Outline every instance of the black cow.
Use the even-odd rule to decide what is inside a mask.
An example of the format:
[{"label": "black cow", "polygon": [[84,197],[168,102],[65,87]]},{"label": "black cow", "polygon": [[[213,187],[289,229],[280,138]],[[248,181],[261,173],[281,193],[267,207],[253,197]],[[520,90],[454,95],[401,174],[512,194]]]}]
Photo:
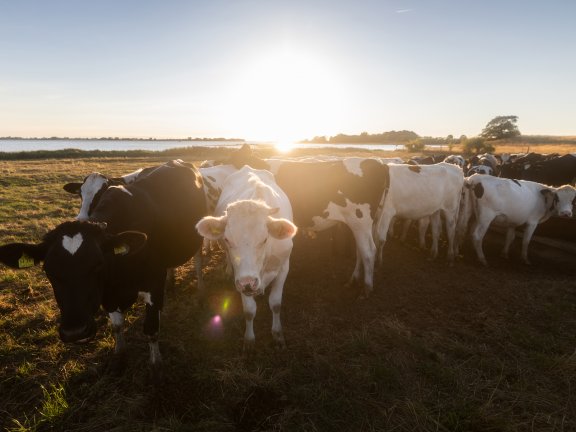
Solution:
[{"label": "black cow", "polygon": [[[541,181],[526,178],[526,170],[528,170],[532,167],[543,162],[553,160],[559,158],[559,153],[542,154],[531,152],[530,153],[516,157],[515,159],[502,164],[499,176],[502,177],[512,179],[520,179],[540,182]],[[560,185],[567,184],[566,182],[558,184]],[[532,178],[536,178],[533,174]]]},{"label": "black cow", "polygon": [[43,261],[45,272],[52,285],[61,315],[59,334],[62,342],[82,342],[94,337],[96,330],[94,317],[100,306],[110,315],[115,343],[115,353],[123,349],[123,314],[137,299],[140,293],[146,302],[146,312],[144,320],[144,333],[149,337],[150,361],[154,367],[161,361],[158,345],[159,315],[163,305],[164,285],[167,269],[183,264],[196,253],[202,242],[194,227],[206,212],[201,176],[195,168],[173,162],[157,168],[145,178],[130,185],[109,187],[101,196],[88,221],[65,222],[46,234],[39,244],[13,243],[0,247],[0,262],[14,268],[25,268]]},{"label": "black cow", "polygon": [[541,161],[526,167],[523,172],[522,179],[533,181],[551,186],[558,187],[567,184],[574,184],[576,180],[576,156],[571,154],[567,154],[562,156]]}]

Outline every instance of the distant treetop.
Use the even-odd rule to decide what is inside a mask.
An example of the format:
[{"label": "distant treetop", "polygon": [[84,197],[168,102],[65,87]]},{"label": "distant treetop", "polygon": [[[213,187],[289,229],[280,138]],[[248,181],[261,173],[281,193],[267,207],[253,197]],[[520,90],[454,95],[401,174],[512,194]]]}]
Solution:
[{"label": "distant treetop", "polygon": [[321,136],[317,136],[309,140],[304,140],[300,143],[331,144],[350,144],[383,143],[401,143],[420,138],[414,131],[401,130],[403,131],[390,131],[377,134],[370,134],[366,132],[363,132],[359,135],[353,135],[339,134],[331,137]]}]

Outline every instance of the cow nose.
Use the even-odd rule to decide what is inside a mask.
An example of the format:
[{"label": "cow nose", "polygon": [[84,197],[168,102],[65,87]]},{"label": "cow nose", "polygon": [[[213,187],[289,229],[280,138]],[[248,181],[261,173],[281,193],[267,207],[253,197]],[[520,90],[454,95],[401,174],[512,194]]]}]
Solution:
[{"label": "cow nose", "polygon": [[242,277],[244,278],[237,279],[236,282],[237,289],[241,292],[247,295],[253,295],[257,290],[259,283],[259,279],[255,277]]},{"label": "cow nose", "polygon": [[564,211],[563,211],[558,214],[562,217],[572,217],[572,212],[568,210]]}]

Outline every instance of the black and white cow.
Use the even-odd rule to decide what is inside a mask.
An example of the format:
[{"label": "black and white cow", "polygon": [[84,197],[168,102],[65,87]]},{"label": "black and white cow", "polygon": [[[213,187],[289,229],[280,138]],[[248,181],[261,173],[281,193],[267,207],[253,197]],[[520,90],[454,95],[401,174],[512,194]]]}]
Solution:
[{"label": "black and white cow", "polygon": [[88,220],[94,208],[98,203],[100,197],[105,190],[112,186],[124,186],[130,184],[147,175],[158,167],[150,167],[148,168],[142,168],[120,177],[108,177],[98,172],[91,173],[84,178],[83,182],[71,182],[64,185],[63,189],[67,192],[81,197],[81,207],[76,218],[78,220]]},{"label": "black and white cow", "polygon": [[195,225],[205,214],[205,203],[201,177],[196,170],[175,161],[159,167],[140,181],[124,186],[112,186],[103,192],[88,221],[65,222],[46,234],[40,244],[14,243],[0,247],[0,262],[14,268],[23,268],[42,262],[44,270],[52,285],[61,316],[59,334],[63,342],[85,341],[94,337],[96,329],[94,316],[101,306],[109,315],[116,344],[115,353],[121,352],[124,346],[123,333],[124,314],[140,295],[146,300],[146,312],[144,320],[144,332],[149,338],[151,365],[158,365],[161,359],[158,344],[159,316],[163,305],[164,285],[167,269],[181,265],[191,258],[201,246],[202,239],[195,230]]},{"label": "black and white cow", "polygon": [[[159,167],[154,165],[153,167],[141,168],[131,173],[118,177],[108,177],[98,172],[91,173],[84,178],[83,182],[71,182],[64,185],[63,188],[68,193],[81,197],[81,207],[76,218],[78,220],[89,220],[101,196],[109,187],[116,186],[123,186],[131,184],[144,178]],[[195,271],[197,279],[198,291],[200,293],[204,292],[204,284],[202,270],[202,252],[200,249],[194,258]],[[166,287],[173,286],[175,274],[174,269],[169,269],[166,281]],[[175,163],[182,165],[192,166],[179,159],[178,160],[167,162],[168,166]]]},{"label": "black and white cow", "polygon": [[471,206],[475,219],[472,230],[472,242],[479,261],[483,264],[487,264],[482,248],[483,239],[492,222],[506,228],[506,237],[502,255],[507,258],[510,246],[515,237],[515,228],[524,225],[524,230],[522,242],[521,257],[525,263],[529,263],[528,256],[528,245],[537,226],[552,216],[571,217],[576,200],[576,188],[566,185],[556,188],[529,181],[500,178],[475,174],[466,179],[465,185],[469,190],[468,194],[470,206],[464,211],[462,216],[466,219],[465,213],[469,215]]}]

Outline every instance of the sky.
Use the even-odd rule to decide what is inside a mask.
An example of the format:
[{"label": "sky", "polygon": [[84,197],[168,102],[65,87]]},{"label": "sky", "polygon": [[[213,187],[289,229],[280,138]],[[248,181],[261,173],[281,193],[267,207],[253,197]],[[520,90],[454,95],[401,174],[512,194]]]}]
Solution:
[{"label": "sky", "polygon": [[0,136],[41,137],[76,137],[165,138],[210,137],[239,138],[255,141],[285,141],[340,134],[380,133],[392,130],[411,130],[422,136],[475,136],[497,115],[517,115],[520,132],[527,135],[576,135],[576,1],[568,0],[213,0],[0,0]]}]

